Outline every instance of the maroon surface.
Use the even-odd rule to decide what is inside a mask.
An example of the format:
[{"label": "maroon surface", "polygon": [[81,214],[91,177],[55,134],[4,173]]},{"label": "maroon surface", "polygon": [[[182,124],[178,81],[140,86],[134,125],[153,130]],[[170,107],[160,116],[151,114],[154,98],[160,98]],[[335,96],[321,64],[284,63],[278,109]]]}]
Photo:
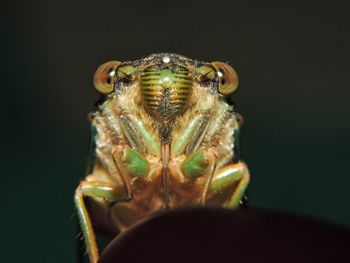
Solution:
[{"label": "maroon surface", "polygon": [[173,210],[146,221],[123,233],[112,241],[101,256],[99,263],[124,262],[135,262],[139,263],[152,262],[192,262],[284,262],[350,262],[349,252],[350,238],[350,231],[308,219],[273,212],[245,209],[235,211],[218,208],[197,208],[191,209]]}]

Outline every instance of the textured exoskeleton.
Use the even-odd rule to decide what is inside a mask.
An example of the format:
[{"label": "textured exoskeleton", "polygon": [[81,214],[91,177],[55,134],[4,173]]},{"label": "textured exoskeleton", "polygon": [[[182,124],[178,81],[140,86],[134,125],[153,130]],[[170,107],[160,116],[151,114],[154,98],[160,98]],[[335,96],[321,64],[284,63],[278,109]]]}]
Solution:
[{"label": "textured exoskeleton", "polygon": [[[249,180],[249,173],[245,164],[238,157],[238,138],[240,115],[225,101],[225,96],[234,92],[238,85],[238,78],[235,71],[225,63],[219,62],[206,63],[193,60],[174,54],[156,54],[144,59],[128,62],[111,61],[101,66],[95,74],[94,83],[97,90],[105,94],[96,111],[92,113],[92,143],[93,156],[89,173],[76,190],[75,200],[86,245],[92,262],[98,262],[98,251],[90,217],[106,230],[116,233],[124,230],[138,221],[162,209],[191,205],[218,205],[230,208],[238,208]],[[91,210],[87,209],[85,196],[90,198]]]}]

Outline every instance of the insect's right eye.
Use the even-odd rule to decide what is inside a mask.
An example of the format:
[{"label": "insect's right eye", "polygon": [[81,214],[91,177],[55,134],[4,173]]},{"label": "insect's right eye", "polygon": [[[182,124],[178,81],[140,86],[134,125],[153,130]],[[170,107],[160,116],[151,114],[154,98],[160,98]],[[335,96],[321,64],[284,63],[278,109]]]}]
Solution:
[{"label": "insect's right eye", "polygon": [[94,85],[96,89],[100,92],[104,94],[108,94],[114,91],[114,78],[116,71],[117,67],[122,63],[118,61],[110,61],[100,66],[97,70],[94,76]]},{"label": "insect's right eye", "polygon": [[219,93],[226,95],[232,94],[237,88],[238,86],[238,77],[236,71],[226,63],[220,62],[216,61],[218,62],[211,62],[212,66],[216,69],[219,79],[218,88]]}]

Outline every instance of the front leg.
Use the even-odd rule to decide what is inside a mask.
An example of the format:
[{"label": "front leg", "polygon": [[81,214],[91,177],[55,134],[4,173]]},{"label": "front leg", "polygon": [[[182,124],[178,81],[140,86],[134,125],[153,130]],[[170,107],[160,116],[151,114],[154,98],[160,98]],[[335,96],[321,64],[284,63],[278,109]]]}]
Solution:
[{"label": "front leg", "polygon": [[108,203],[112,202],[121,201],[125,200],[126,196],[125,192],[122,188],[120,189],[116,186],[109,183],[96,181],[94,177],[90,175],[88,180],[81,181],[75,193],[75,203],[77,208],[80,221],[80,225],[82,230],[85,242],[88,252],[91,263],[96,263],[98,260],[98,249],[89,213],[87,209],[84,201],[84,197],[90,197],[99,203],[106,207],[106,211],[108,208]]},{"label": "front leg", "polygon": [[[228,208],[236,208],[238,207],[246,189],[249,182],[250,178],[249,172],[244,162],[240,162],[235,164],[231,164],[224,167],[215,172],[209,188],[207,199],[209,203],[215,203],[215,200],[220,200],[221,205]],[[221,200],[220,197],[228,193],[226,200]]]}]

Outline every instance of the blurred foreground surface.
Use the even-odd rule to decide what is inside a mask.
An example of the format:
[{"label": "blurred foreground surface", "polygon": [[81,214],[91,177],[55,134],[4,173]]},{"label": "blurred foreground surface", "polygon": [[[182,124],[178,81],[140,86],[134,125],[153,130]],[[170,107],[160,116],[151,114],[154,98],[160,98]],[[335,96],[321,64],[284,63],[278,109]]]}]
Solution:
[{"label": "blurred foreground surface", "polygon": [[242,209],[235,211],[218,208],[192,208],[170,211],[145,221],[137,225],[114,239],[101,255],[99,263],[124,262],[213,262],[349,262],[348,250],[350,237],[350,231],[317,221],[296,216],[262,210]]}]

